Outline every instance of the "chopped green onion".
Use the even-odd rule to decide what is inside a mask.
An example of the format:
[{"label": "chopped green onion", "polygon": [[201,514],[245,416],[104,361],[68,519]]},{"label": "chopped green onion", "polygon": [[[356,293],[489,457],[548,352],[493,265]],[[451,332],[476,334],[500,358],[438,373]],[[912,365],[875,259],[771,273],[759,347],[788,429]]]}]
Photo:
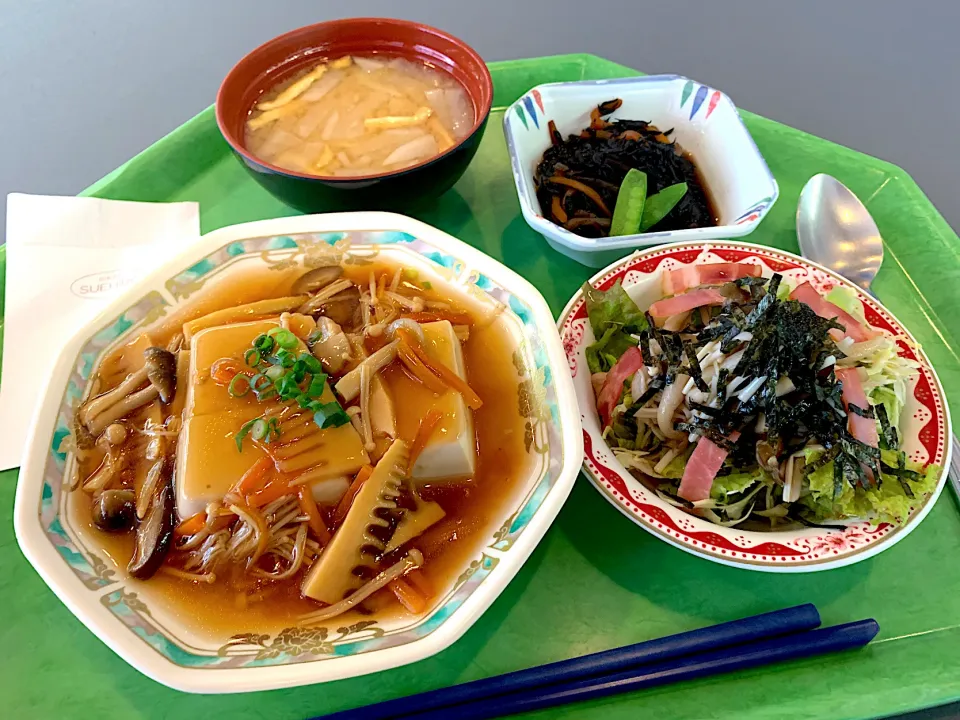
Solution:
[{"label": "chopped green onion", "polygon": [[314,421],[322,430],[331,427],[338,427],[350,422],[349,417],[342,407],[336,401],[328,403],[321,404],[314,414]]},{"label": "chopped green onion", "polygon": [[318,359],[309,353],[304,352],[300,354],[299,359],[306,367],[311,374],[318,375],[324,372],[322,365]]},{"label": "chopped green onion", "polygon": [[279,366],[272,366],[265,371],[264,375],[272,381],[276,381],[286,373],[283,368]]},{"label": "chopped green onion", "polygon": [[311,399],[322,397],[326,384],[326,377],[318,375],[313,377],[307,390],[307,393]]},{"label": "chopped green onion", "polygon": [[[228,393],[235,398],[241,398],[251,391],[250,379],[245,375],[239,373],[234,376],[228,386]],[[240,382],[245,384],[241,391]]]},{"label": "chopped green onion", "polygon": [[262,401],[270,397],[275,394],[271,379],[262,373],[258,373],[250,379],[250,384],[258,400]]},{"label": "chopped green onion", "polygon": [[249,348],[244,355],[244,360],[247,365],[251,367],[255,367],[259,365],[262,360],[262,354],[255,348]]},{"label": "chopped green onion", "polygon": [[295,356],[286,349],[282,348],[276,351],[275,357],[278,364],[285,368],[291,368],[296,361]]},{"label": "chopped green onion", "polygon": [[298,339],[293,333],[286,329],[281,327],[276,327],[267,332],[268,336],[272,338],[280,348],[287,350],[295,349],[298,344]]},{"label": "chopped green onion", "polygon": [[269,420],[267,424],[268,427],[267,442],[272,442],[280,437],[280,433],[279,420],[274,417]]},{"label": "chopped green onion", "polygon": [[403,268],[402,274],[405,279],[415,280],[418,278],[419,274],[418,270],[414,268]]},{"label": "chopped green onion", "polygon": [[275,382],[275,388],[282,399],[286,400],[296,398],[300,393],[300,388],[292,377],[288,375],[284,375]]},{"label": "chopped green onion", "polygon": [[264,401],[269,399],[278,394],[274,387],[270,387],[255,393],[258,401]]},{"label": "chopped green onion", "polygon": [[251,429],[256,422],[256,418],[243,424],[235,437],[235,442],[238,448],[238,452],[242,452],[243,447],[241,446],[246,435],[250,433]]},{"label": "chopped green onion", "polygon": [[429,281],[423,281],[421,284],[424,289],[427,290],[432,290],[432,283]]},{"label": "chopped green onion", "polygon": [[253,423],[251,430],[251,433],[254,440],[261,441],[268,435],[268,423],[262,418],[257,418]]},{"label": "chopped green onion", "polygon": [[312,345],[322,339],[322,333],[320,330],[316,330],[310,334],[307,339],[307,344]]},{"label": "chopped green onion", "polygon": [[269,353],[275,348],[275,343],[273,339],[267,335],[261,334],[253,342],[254,347],[263,354]]}]

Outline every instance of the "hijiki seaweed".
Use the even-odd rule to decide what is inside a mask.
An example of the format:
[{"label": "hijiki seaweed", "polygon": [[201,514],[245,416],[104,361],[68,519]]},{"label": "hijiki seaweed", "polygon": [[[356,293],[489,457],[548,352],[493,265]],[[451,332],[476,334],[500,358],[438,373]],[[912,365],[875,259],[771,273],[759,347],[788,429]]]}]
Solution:
[{"label": "hijiki seaweed", "polygon": [[552,145],[545,152],[535,171],[534,180],[543,215],[572,232],[585,237],[606,237],[609,233],[610,223],[620,187],[627,173],[632,169],[644,170],[648,179],[648,194],[652,195],[671,185],[686,182],[689,189],[676,206],[649,231],[663,231],[715,226],[717,221],[692,161],[683,154],[671,138],[673,130],[662,131],[648,122],[624,119],[609,121],[605,118],[621,106],[623,100],[615,99],[600,104],[591,113],[591,124],[578,135],[571,135],[564,141],[552,119],[548,124]]}]

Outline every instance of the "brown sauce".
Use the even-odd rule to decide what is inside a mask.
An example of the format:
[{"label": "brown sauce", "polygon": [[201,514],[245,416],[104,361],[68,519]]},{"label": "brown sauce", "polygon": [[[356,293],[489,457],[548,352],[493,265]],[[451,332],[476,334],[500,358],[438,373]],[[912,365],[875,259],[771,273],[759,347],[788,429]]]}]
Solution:
[{"label": "brown sauce", "polygon": [[[484,403],[473,415],[478,456],[475,476],[452,484],[439,483],[422,487],[421,496],[440,504],[447,516],[409,544],[423,551],[426,561],[421,571],[437,592],[433,600],[440,600],[478,550],[488,543],[522,490],[519,481],[529,460],[524,447],[523,420],[518,411],[518,377],[510,357],[516,345],[505,319],[475,321],[468,339],[462,345],[469,383]],[[142,583],[129,582],[198,635],[218,638],[244,632],[271,632],[297,623],[299,617],[320,608],[318,604],[299,595],[304,570],[285,582],[250,582],[247,593],[238,592],[236,584],[192,582],[161,573]],[[162,345],[176,332],[183,321],[219,309],[286,294],[290,284],[303,270],[299,268],[286,272],[235,272],[203,289],[191,306],[149,333],[154,344]],[[412,439],[432,394],[395,364],[383,375],[395,399],[399,438]],[[75,517],[88,545],[120,567],[122,575],[133,549],[133,534],[109,534],[96,529],[91,520],[92,497],[79,490],[69,497]],[[387,589],[364,601],[362,609],[331,621],[350,624],[360,613],[385,619],[406,613]],[[102,362],[97,374],[101,392],[117,384],[125,376],[130,351],[120,348]],[[95,453],[81,465],[81,478],[88,477],[103,457]],[[454,309],[465,312],[439,287],[425,295],[454,305]],[[347,276],[359,283],[369,276],[370,265],[360,270],[348,269]],[[393,276],[395,266],[378,263],[373,267],[376,276]],[[335,508],[320,507],[329,523]]]}]

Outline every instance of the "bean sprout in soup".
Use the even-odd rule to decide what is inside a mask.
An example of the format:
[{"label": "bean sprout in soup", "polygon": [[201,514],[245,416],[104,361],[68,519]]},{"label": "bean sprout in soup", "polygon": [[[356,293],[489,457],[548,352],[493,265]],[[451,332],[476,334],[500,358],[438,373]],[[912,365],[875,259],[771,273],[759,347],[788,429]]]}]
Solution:
[{"label": "bean sprout in soup", "polygon": [[89,394],[76,413],[77,491],[71,494],[73,512],[89,543],[200,632],[224,634],[345,620],[344,615],[422,614],[438,604],[469,561],[503,521],[531,461],[518,404],[521,382],[515,364],[516,337],[499,304],[478,305],[459,290],[398,264],[389,251],[354,261],[349,250],[335,249],[326,265],[266,268],[255,258],[203,286],[176,314],[139,333],[105,357],[95,370]]},{"label": "bean sprout in soup", "polygon": [[448,74],[431,66],[399,58],[347,56],[311,66],[267,91],[252,109],[246,124],[245,146],[253,155],[276,166],[306,174],[347,177],[386,173],[415,165],[451,149],[467,135],[476,120],[472,104],[463,86]]}]

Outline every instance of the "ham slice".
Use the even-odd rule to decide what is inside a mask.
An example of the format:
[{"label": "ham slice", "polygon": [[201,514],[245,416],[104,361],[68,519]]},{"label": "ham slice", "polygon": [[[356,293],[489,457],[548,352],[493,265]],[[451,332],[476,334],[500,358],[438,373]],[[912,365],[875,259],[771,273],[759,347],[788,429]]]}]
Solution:
[{"label": "ham slice", "polygon": [[[819,316],[825,319],[836,319],[845,329],[845,334],[852,338],[855,342],[862,342],[875,337],[877,333],[865,327],[851,315],[836,305],[825,300],[814,288],[809,282],[805,282],[796,288],[790,295],[790,299],[799,301],[807,305]],[[831,331],[832,336],[840,335],[839,331]]]},{"label": "ham slice", "polygon": [[841,399],[848,413],[848,429],[855,438],[872,447],[878,447],[879,438],[875,420],[871,418],[866,418],[849,411],[849,405],[853,404],[864,410],[870,409],[870,405],[862,386],[859,375],[859,371],[855,368],[839,368],[835,371],[838,380],[842,383],[842,392]]},{"label": "ham slice", "polygon": [[649,308],[650,315],[656,318],[665,318],[703,306],[722,305],[726,299],[719,291],[711,288],[704,288],[694,290],[669,298],[655,302]]},{"label": "ham slice", "polygon": [[[720,447],[706,437],[700,437],[685,467],[678,492],[680,498],[693,502],[709,499],[712,484],[727,455],[728,451]],[[739,431],[730,434],[730,440],[736,442],[740,435]]]},{"label": "ham slice", "polygon": [[662,287],[665,295],[676,295],[688,289],[703,285],[718,285],[747,276],[759,277],[761,273],[759,265],[737,263],[711,263],[707,264],[686,266],[675,270],[664,271],[662,275]]},{"label": "ham slice", "polygon": [[606,378],[598,395],[597,405],[603,428],[607,427],[610,423],[613,411],[619,402],[623,391],[624,383],[636,373],[644,364],[642,355],[638,347],[630,347],[620,358],[607,374]]}]

